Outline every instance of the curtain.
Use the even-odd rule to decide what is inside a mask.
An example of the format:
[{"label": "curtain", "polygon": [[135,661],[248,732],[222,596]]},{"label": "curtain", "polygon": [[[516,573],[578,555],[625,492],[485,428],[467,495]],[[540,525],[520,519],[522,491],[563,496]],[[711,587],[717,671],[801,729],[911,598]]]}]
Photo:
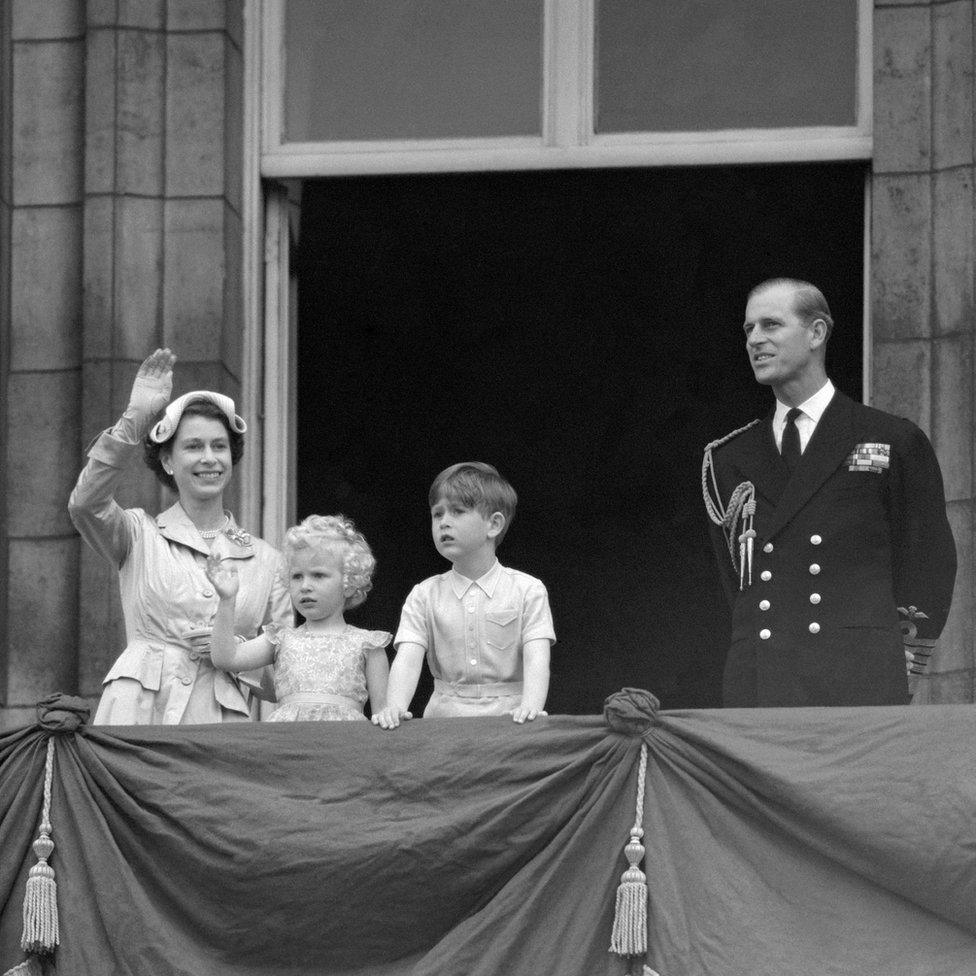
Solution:
[{"label": "curtain", "polygon": [[[516,727],[508,718],[417,720],[386,733],[366,723],[297,723],[180,727],[67,727],[53,719],[0,737],[0,973],[21,962],[22,903],[42,806],[47,739],[56,742],[50,803],[61,942],[46,968],[69,976],[376,974],[395,976],[520,976],[621,973],[644,962],[663,976],[936,976],[973,976],[976,963],[976,709],[960,706],[654,712],[647,722],[607,724],[603,717],[554,716]],[[622,851],[633,826],[641,745],[647,748],[643,821],[648,897],[647,959],[621,960],[608,954],[617,886],[627,863]]]}]

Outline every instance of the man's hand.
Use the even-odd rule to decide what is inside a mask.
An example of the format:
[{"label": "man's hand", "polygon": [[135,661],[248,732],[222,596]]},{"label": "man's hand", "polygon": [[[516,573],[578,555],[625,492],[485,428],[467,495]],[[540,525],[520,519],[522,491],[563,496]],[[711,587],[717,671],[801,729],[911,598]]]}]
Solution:
[{"label": "man's hand", "polygon": [[935,641],[923,643],[905,644],[904,648],[906,661],[906,670],[909,675],[920,675],[926,672],[930,658],[934,648]]}]

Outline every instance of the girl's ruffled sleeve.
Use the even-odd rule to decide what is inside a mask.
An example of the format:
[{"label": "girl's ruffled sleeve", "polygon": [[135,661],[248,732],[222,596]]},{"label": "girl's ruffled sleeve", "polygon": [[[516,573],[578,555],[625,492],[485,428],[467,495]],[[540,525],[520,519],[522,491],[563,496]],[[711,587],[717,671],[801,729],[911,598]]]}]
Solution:
[{"label": "girl's ruffled sleeve", "polygon": [[392,634],[388,632],[376,630],[377,631],[368,631],[364,636],[363,644],[364,650],[379,649],[387,647],[392,639]]},{"label": "girl's ruffled sleeve", "polygon": [[279,648],[284,632],[287,628],[277,623],[270,623],[263,627],[262,633],[275,648]]},{"label": "girl's ruffled sleeve", "polygon": [[[274,687],[273,669],[277,664],[278,656],[280,652],[284,635],[288,628],[280,624],[272,622],[263,627],[262,634],[273,647],[273,663],[261,669],[262,676],[262,688],[267,692],[272,692]],[[275,697],[272,693],[266,700],[275,701]]]}]

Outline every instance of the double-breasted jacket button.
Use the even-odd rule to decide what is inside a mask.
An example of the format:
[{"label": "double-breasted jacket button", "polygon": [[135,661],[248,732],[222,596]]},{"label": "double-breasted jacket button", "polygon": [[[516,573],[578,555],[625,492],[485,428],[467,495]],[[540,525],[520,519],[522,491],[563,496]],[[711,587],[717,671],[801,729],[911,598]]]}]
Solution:
[{"label": "double-breasted jacket button", "polygon": [[818,605],[821,601],[821,595],[818,593],[811,593],[809,598],[809,602],[814,605]]},{"label": "double-breasted jacket button", "polygon": [[820,631],[820,624],[816,622],[811,622],[808,627],[809,632],[812,634],[818,634]]},{"label": "double-breasted jacket button", "polygon": [[767,542],[763,547],[763,552],[768,554],[774,552],[774,546],[772,542]]},{"label": "double-breasted jacket button", "polygon": [[819,546],[822,542],[822,538],[819,534],[815,534],[810,537],[810,543],[815,546]]},{"label": "double-breasted jacket button", "polygon": [[760,601],[759,606],[760,611],[768,611],[771,605],[769,600],[765,600]]},{"label": "double-breasted jacket button", "polygon": [[772,573],[768,570],[764,570],[760,575],[760,579],[763,581],[769,581],[772,577]]},{"label": "double-breasted jacket button", "polygon": [[821,568],[819,564],[814,563],[809,566],[809,571],[811,575],[819,575],[821,571]]},{"label": "double-breasted jacket button", "polygon": [[202,591],[202,596],[205,598],[212,598],[214,595],[214,591],[210,589],[205,589],[207,590]]},{"label": "double-breasted jacket button", "polygon": [[771,630],[764,628],[759,633],[760,639],[764,640],[768,640],[771,636]]}]

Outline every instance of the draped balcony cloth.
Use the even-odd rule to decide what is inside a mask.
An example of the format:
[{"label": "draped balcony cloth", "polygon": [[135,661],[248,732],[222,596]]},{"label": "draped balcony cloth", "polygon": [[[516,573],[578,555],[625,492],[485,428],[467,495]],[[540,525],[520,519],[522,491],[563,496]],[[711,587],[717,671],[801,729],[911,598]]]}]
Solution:
[{"label": "draped balcony cloth", "polygon": [[[506,718],[415,720],[388,734],[362,722],[95,728],[56,734],[52,813],[61,939],[53,964],[63,976],[284,976],[314,974],[425,976],[578,976],[623,972],[624,964],[607,953],[625,842],[635,815],[636,772],[642,738],[613,733],[601,718],[556,716],[518,727]],[[966,706],[668,711],[643,737],[649,748],[644,816],[649,902],[649,964],[663,976],[972,976],[976,971],[976,709]],[[41,805],[47,732],[37,725],[0,736],[0,973],[20,962],[21,909]]]}]

